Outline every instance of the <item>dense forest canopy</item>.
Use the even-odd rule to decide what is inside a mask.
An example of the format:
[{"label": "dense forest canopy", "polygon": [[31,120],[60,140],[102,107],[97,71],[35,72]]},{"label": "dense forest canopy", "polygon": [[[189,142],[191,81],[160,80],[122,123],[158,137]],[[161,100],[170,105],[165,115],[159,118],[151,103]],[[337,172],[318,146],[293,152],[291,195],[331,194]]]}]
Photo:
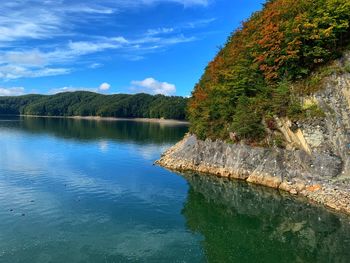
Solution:
[{"label": "dense forest canopy", "polygon": [[[201,138],[214,138],[229,139],[231,134],[237,135],[238,140],[244,139],[251,142],[256,142],[264,140],[267,130],[274,127],[275,116],[296,119],[308,116],[308,114],[321,115],[319,110],[314,107],[310,109],[304,109],[298,99],[301,95],[310,94],[322,75],[319,71],[335,58],[339,57],[348,44],[350,36],[349,24],[350,20],[350,0],[273,0],[266,2],[262,10],[253,14],[243,25],[230,36],[224,48],[220,50],[214,60],[209,63],[204,74],[195,88],[189,103],[189,119],[191,123],[191,131]],[[331,72],[345,70],[350,71],[350,65],[345,65],[342,69],[332,69]]]},{"label": "dense forest canopy", "polygon": [[32,115],[49,116],[93,116],[110,117],[133,118],[159,118],[185,120],[186,116],[185,112],[186,110],[187,99],[182,97],[174,96],[169,97],[162,95],[137,94],[135,95],[125,94],[103,95],[97,93],[82,91],[76,92],[67,92],[54,95],[28,95],[13,97],[0,97],[0,114]]}]

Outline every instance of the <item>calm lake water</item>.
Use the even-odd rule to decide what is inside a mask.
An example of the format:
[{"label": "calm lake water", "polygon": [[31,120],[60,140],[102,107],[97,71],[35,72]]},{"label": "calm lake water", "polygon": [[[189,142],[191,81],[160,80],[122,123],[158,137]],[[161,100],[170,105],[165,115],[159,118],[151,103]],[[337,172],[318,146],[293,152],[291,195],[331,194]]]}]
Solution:
[{"label": "calm lake water", "polygon": [[331,213],[323,208],[309,205],[304,201],[284,196],[273,190],[215,178],[190,174],[180,176],[152,164],[165,149],[180,139],[187,130],[187,126],[172,126],[153,123],[119,122],[99,122],[82,120],[0,117],[0,263],[63,262],[71,263],[128,262],[333,262],[350,262],[350,221],[348,217]]}]

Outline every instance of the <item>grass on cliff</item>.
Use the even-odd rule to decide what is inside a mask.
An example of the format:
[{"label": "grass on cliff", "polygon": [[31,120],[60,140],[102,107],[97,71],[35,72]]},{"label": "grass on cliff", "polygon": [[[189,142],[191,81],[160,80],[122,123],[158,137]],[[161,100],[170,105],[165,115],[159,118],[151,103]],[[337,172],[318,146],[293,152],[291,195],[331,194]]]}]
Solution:
[{"label": "grass on cliff", "polygon": [[345,71],[348,73],[350,73],[350,62],[347,62],[344,67]]}]

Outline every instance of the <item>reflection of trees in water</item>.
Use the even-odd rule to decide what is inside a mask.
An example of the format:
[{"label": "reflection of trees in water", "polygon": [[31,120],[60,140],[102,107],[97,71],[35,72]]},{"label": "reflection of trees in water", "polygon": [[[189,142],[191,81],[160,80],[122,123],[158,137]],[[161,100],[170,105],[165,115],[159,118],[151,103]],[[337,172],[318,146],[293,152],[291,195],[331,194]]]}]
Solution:
[{"label": "reflection of trees in water", "polygon": [[182,212],[186,219],[188,228],[194,232],[198,232],[204,236],[203,246],[208,262],[350,262],[350,219],[345,216],[333,214],[322,208],[309,205],[302,201],[297,201],[287,196],[283,197],[277,191],[260,187],[255,187],[239,182],[205,176],[187,175],[190,185],[188,199]]},{"label": "reflection of trees in water", "polygon": [[51,134],[58,137],[83,140],[110,139],[121,141],[128,141],[140,143],[172,143],[178,141],[188,129],[187,125],[169,125],[157,123],[145,122],[123,121],[106,121],[84,120],[71,119],[53,118],[24,118],[21,118],[20,124],[13,123],[12,128],[19,129],[32,133],[40,133]]}]

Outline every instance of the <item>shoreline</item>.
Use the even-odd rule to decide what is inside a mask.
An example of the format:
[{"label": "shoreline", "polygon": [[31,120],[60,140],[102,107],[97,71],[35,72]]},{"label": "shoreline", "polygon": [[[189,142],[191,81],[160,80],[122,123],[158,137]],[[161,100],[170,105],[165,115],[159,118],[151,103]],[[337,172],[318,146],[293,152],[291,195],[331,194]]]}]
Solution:
[{"label": "shoreline", "polygon": [[124,118],[110,117],[90,116],[51,116],[31,115],[11,115],[14,116],[24,117],[35,118],[46,118],[67,119],[83,120],[104,121],[126,121],[139,122],[156,123],[163,124],[182,125],[188,125],[189,123],[190,122],[180,120],[168,119],[145,118]]},{"label": "shoreline", "polygon": [[[184,139],[167,150],[155,164],[175,172],[195,172],[212,176],[227,178],[233,180],[237,180],[244,181],[249,184],[260,185],[288,193],[292,196],[297,196],[306,198],[309,202],[319,204],[336,212],[350,215],[350,189],[342,186],[342,184],[324,178],[316,173],[313,178],[300,176],[296,177],[290,177],[286,174],[279,174],[279,170],[270,169],[269,171],[264,167],[262,168],[258,163],[254,169],[247,168],[243,163],[247,161],[250,157],[245,153],[242,154],[247,158],[240,163],[236,163],[231,166],[226,166],[219,162],[214,162],[205,157],[208,155],[215,155],[211,152],[217,152],[215,147],[218,143],[220,148],[225,148],[221,142],[205,142],[197,140],[196,142],[188,142],[194,138],[190,135],[186,135]],[[229,158],[240,159],[245,146],[228,146],[226,147],[236,147],[237,152],[231,152],[225,149],[224,154],[218,157],[220,160]],[[252,155],[256,158],[260,149],[245,148],[253,151]],[[269,162],[269,157],[265,152],[262,157],[266,163],[264,165]],[[206,143],[211,146],[202,147]],[[187,156],[185,152],[190,152]]]}]

